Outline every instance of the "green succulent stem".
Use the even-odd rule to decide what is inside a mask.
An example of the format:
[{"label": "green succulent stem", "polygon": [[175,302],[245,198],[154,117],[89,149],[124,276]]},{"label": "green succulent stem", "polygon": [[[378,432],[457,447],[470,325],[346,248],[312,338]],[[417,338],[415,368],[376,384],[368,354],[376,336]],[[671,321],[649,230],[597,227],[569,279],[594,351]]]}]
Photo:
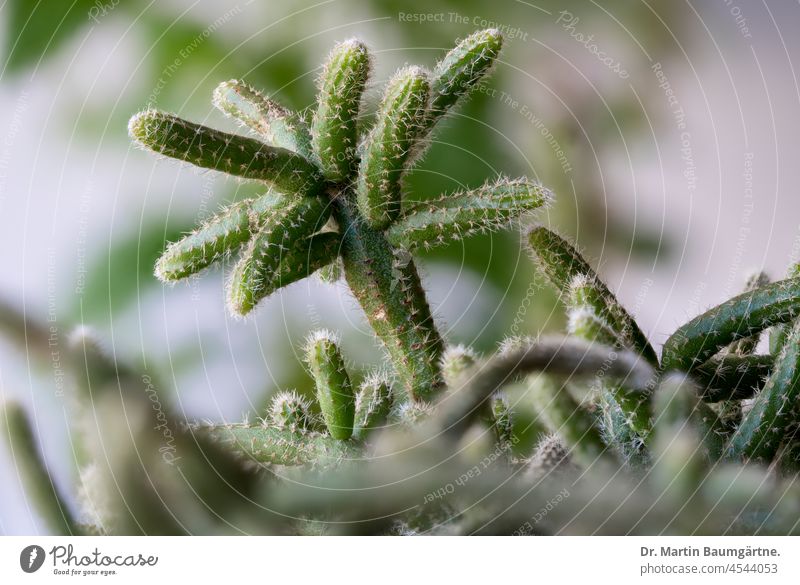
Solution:
[{"label": "green succulent stem", "polygon": [[[704,438],[713,440],[700,425],[704,416],[698,409],[708,407],[699,400],[695,389],[691,388],[691,383],[682,375],[674,374],[664,378],[655,393],[654,406],[654,437],[652,442],[653,464],[650,474],[663,491],[663,496],[674,502],[684,502],[693,497],[709,470],[709,451],[704,446]],[[720,453],[716,452],[710,458],[715,459]]]},{"label": "green succulent stem", "polygon": [[741,457],[748,460],[768,462],[776,455],[789,428],[798,424],[798,399],[800,395],[800,318],[793,323],[785,343],[776,359],[773,370],[763,387],[756,396],[750,410],[746,413],[728,445],[727,452],[730,457]]},{"label": "green succulent stem", "polygon": [[303,433],[267,426],[243,424],[229,424],[198,427],[195,432],[208,436],[232,448],[244,458],[263,464],[274,464],[291,466],[310,464],[320,467],[332,466],[346,460],[360,457],[358,449],[351,443],[318,433]]},{"label": "green succulent stem", "polygon": [[387,230],[387,237],[391,243],[413,252],[419,249],[427,250],[479,234],[493,232],[511,225],[514,220],[548,205],[552,197],[551,192],[539,184],[524,178],[510,179],[503,177],[475,189],[466,190],[408,206],[402,217]]},{"label": "green succulent stem", "polygon": [[624,345],[638,352],[652,365],[658,365],[658,359],[654,350],[639,326],[576,248],[552,231],[540,226],[531,230],[528,235],[528,242],[542,272],[554,287],[565,297],[570,294],[570,288],[575,277],[584,277],[595,289],[595,296],[602,300],[603,307],[601,313],[604,319],[622,340]]},{"label": "green succulent stem", "polygon": [[441,366],[443,378],[447,388],[451,391],[457,391],[467,380],[468,373],[478,360],[478,356],[471,348],[461,345],[446,347],[443,354]]},{"label": "green succulent stem", "polygon": [[306,349],[306,360],[315,382],[317,399],[330,435],[335,439],[344,441],[352,437],[356,411],[354,390],[336,339],[328,331],[317,331],[310,336]]},{"label": "green succulent stem", "polygon": [[678,433],[691,432],[697,445],[698,455],[702,455],[705,461],[716,461],[722,456],[728,430],[711,407],[700,399],[698,390],[687,376],[680,374],[670,374],[665,377],[654,394],[654,443],[657,449],[659,445],[667,445]]},{"label": "green succulent stem", "polygon": [[24,410],[16,403],[8,402],[0,405],[0,430],[4,431],[4,438],[7,442],[12,456],[12,462],[19,474],[20,479],[25,483],[28,494],[50,530],[57,535],[69,536],[82,534],[80,529],[48,470],[46,463],[42,460],[38,443]]},{"label": "green succulent stem", "polygon": [[262,139],[268,144],[295,152],[308,160],[312,160],[311,138],[310,129],[298,114],[290,111],[242,81],[232,80],[221,83],[215,90],[213,96],[213,104],[226,115],[235,119]]},{"label": "green succulent stem", "polygon": [[800,278],[791,278],[763,286],[755,290],[741,294],[696,317],[676,330],[665,342],[662,353],[662,369],[667,370],[691,371],[704,363],[723,348],[738,340],[751,337],[772,326],[790,322],[800,314]]},{"label": "green succulent stem", "polygon": [[553,473],[557,473],[569,469],[572,465],[570,454],[561,437],[557,434],[550,434],[543,437],[538,443],[535,451],[529,460],[525,474],[533,479],[538,479]]},{"label": "green succulent stem", "polygon": [[[645,437],[636,430],[630,412],[637,409],[623,408],[617,398],[618,388],[612,384],[604,383],[599,394],[598,402],[602,424],[602,437],[610,449],[614,450],[622,461],[628,466],[639,468],[648,461],[648,455],[645,445]],[[649,412],[646,432],[649,432]]]},{"label": "green succulent stem", "polygon": [[506,397],[500,393],[492,397],[490,405],[491,419],[488,421],[494,431],[496,440],[497,446],[509,454],[514,442],[513,427],[514,423],[512,410],[509,405]]},{"label": "green succulent stem", "polygon": [[371,57],[365,44],[355,39],[349,39],[337,45],[332,51],[324,68],[319,82],[318,103],[312,122],[311,129],[313,149],[327,179],[336,182],[345,181],[355,168],[356,152],[358,136],[357,119],[363,94],[371,68]]},{"label": "green succulent stem", "polygon": [[346,281],[364,311],[371,326],[382,342],[406,393],[415,400],[431,400],[443,385],[440,365],[444,344],[436,327],[413,258],[398,253],[389,243],[383,233],[372,228],[366,220],[358,214],[354,202],[346,196],[334,196],[334,212],[342,237],[342,257]]},{"label": "green succulent stem", "polygon": [[558,377],[595,377],[602,371],[603,377],[611,379],[633,392],[647,393],[654,382],[656,371],[638,355],[628,350],[609,347],[572,338],[546,337],[519,344],[487,361],[470,379],[452,405],[448,404],[442,416],[443,430],[452,435],[458,434],[485,410],[484,406],[494,393],[520,376],[543,372]]},{"label": "green succulent stem", "polygon": [[433,80],[431,86],[432,97],[427,124],[432,127],[486,76],[498,58],[503,42],[503,36],[498,29],[485,29],[471,34],[459,43],[438,63],[433,72]]},{"label": "green succulent stem", "polygon": [[607,447],[594,423],[593,416],[583,409],[567,390],[565,383],[544,373],[530,377],[531,398],[552,432],[563,438],[571,456],[578,464],[589,468],[596,463],[607,454]]},{"label": "green succulent stem", "polygon": [[169,245],[156,264],[155,275],[162,281],[167,282],[186,278],[204,269],[216,261],[237,250],[251,237],[251,218],[250,211],[251,201],[244,201],[231,206],[182,239]]},{"label": "green succulent stem", "polygon": [[253,216],[251,228],[255,232],[234,269],[228,284],[229,306],[234,314],[245,315],[251,311],[259,301],[279,288],[309,275],[316,270],[330,263],[338,255],[339,235],[331,232],[315,234],[324,226],[331,214],[331,204],[322,197],[290,197],[275,193],[269,198],[270,204],[262,204],[261,209]]},{"label": "green succulent stem", "polygon": [[402,202],[401,179],[416,148],[416,140],[424,123],[429,94],[429,84],[427,72],[418,67],[410,67],[399,71],[388,85],[377,115],[376,124],[366,139],[358,175],[357,200],[360,211],[374,229],[385,229],[400,216]]},{"label": "green succulent stem", "polygon": [[[599,404],[602,411],[606,438],[610,444],[619,446],[625,460],[629,460],[639,449],[644,439],[651,430],[649,395],[641,392],[631,392],[623,386],[611,381],[600,380]],[[610,324],[614,318],[602,290],[592,277],[582,274],[576,274],[571,280],[567,299],[568,321],[568,330],[572,335],[590,342],[603,344],[609,347],[624,348],[624,337],[614,330]]]},{"label": "green succulent stem", "polygon": [[[754,353],[756,349],[761,336],[759,333],[750,337],[741,339],[731,344],[728,349],[732,353],[740,355],[748,355]],[[770,280],[767,274],[761,270],[748,276],[745,282],[744,292],[748,292],[753,291],[765,285],[769,284]]]},{"label": "green succulent stem", "polygon": [[[785,323],[771,327],[768,333],[768,337],[769,353],[776,357],[779,354],[786,340],[789,328]],[[794,278],[800,276],[800,263],[793,263],[786,272],[786,278]]]},{"label": "green succulent stem", "polygon": [[273,399],[270,407],[268,420],[271,424],[280,429],[286,429],[297,432],[304,433],[312,429],[312,416],[310,412],[310,405],[308,401],[293,391],[289,392],[284,391],[277,394]]},{"label": "green succulent stem", "polygon": [[705,402],[714,403],[725,400],[739,400],[752,398],[771,373],[774,366],[774,357],[770,355],[721,355],[708,361],[692,371],[692,377],[700,386],[701,396]]},{"label": "green succulent stem", "polygon": [[312,194],[320,191],[323,185],[318,169],[303,157],[287,149],[270,146],[254,139],[226,133],[184,120],[176,116],[149,109],[136,115],[129,122],[129,134],[140,145],[159,154],[187,162],[199,167],[214,170],[246,179],[264,182],[290,193]]}]

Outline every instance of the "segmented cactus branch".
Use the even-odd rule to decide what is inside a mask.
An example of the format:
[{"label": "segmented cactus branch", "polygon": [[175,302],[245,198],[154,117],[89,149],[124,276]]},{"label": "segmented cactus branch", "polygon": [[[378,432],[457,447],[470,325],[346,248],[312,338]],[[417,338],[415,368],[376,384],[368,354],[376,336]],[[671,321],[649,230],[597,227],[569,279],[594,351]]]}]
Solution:
[{"label": "segmented cactus branch", "polygon": [[313,149],[327,179],[338,182],[346,180],[355,168],[357,140],[357,119],[363,94],[371,68],[371,58],[365,44],[356,39],[349,39],[337,45],[332,51],[320,77],[317,108],[314,114],[311,127]]},{"label": "segmented cactus branch", "polygon": [[56,534],[66,536],[79,535],[81,532],[68,506],[40,454],[40,448],[24,411],[18,404],[11,402],[0,404],[0,428],[3,432],[3,438],[8,445],[12,457],[11,461],[20,478],[28,488],[28,494],[45,522],[49,530]]},{"label": "segmented cactus branch", "polygon": [[476,352],[470,348],[462,345],[446,347],[441,359],[441,365],[442,373],[445,383],[450,390],[457,390],[466,380],[466,376],[478,360],[478,356]]},{"label": "segmented cactus branch", "polygon": [[431,101],[427,123],[428,127],[432,127],[486,76],[498,58],[503,42],[503,35],[496,29],[488,29],[474,33],[463,40],[437,64],[433,72],[431,88]]},{"label": "segmented cactus branch", "polygon": [[602,313],[612,328],[624,341],[624,345],[638,352],[653,365],[658,365],[658,360],[654,350],[635,321],[619,302],[577,250],[565,240],[545,227],[536,227],[528,233],[528,242],[542,272],[561,295],[568,296],[573,279],[582,274],[596,289],[596,295],[604,300],[605,308]]},{"label": "segmented cactus branch", "polygon": [[565,470],[571,467],[572,463],[570,455],[561,437],[557,434],[549,434],[540,440],[533,455],[530,459],[526,468],[526,474],[533,479],[539,479],[552,473]]},{"label": "segmented cactus branch", "polygon": [[427,72],[418,67],[408,67],[399,71],[389,83],[377,114],[376,124],[365,140],[358,177],[357,198],[359,211],[375,230],[384,230],[400,215],[402,202],[401,189],[401,179],[416,146],[416,140],[423,126],[429,100],[429,84]]},{"label": "segmented cactus branch", "polygon": [[247,200],[233,205],[211,219],[192,233],[170,245],[156,263],[155,274],[159,279],[165,282],[183,279],[204,269],[213,263],[236,251],[251,238],[251,201]]},{"label": "segmented cactus branch", "polygon": [[513,415],[512,410],[505,396],[499,393],[492,397],[490,404],[491,419],[488,421],[494,431],[497,446],[508,454],[515,440],[513,430]]},{"label": "segmented cactus branch", "polygon": [[330,203],[319,197],[309,197],[293,198],[275,195],[276,202],[255,217],[253,227],[257,229],[234,269],[228,284],[228,297],[230,309],[234,314],[245,315],[251,311],[259,301],[281,287],[303,278],[333,261],[338,254],[340,242],[338,234],[330,232],[314,235],[326,224],[331,212]]},{"label": "segmented cactus branch", "polygon": [[237,424],[200,426],[195,429],[196,434],[208,436],[225,446],[234,450],[246,461],[251,461],[262,464],[274,464],[292,466],[310,464],[317,467],[329,467],[359,456],[358,450],[347,441],[342,441],[331,436],[313,432],[300,433],[259,425]]},{"label": "segmented cactus branch", "polygon": [[763,384],[772,371],[774,364],[774,358],[770,355],[749,355],[745,356],[727,355],[721,355],[710,360],[692,371],[692,376],[701,386],[701,396],[707,402],[714,403],[726,400],[738,400],[751,398]]},{"label": "segmented cactus branch", "polygon": [[655,393],[654,414],[653,466],[649,475],[658,485],[663,486],[663,496],[673,502],[685,502],[695,496],[698,486],[702,484],[709,470],[708,456],[704,451],[701,431],[695,423],[695,418],[701,416],[696,409],[705,405],[700,401],[695,390],[683,375],[671,375],[664,379]]},{"label": "segmented cactus branch", "polygon": [[630,351],[611,348],[570,338],[548,337],[523,344],[496,356],[484,364],[460,393],[459,400],[448,406],[443,419],[444,429],[451,434],[459,434],[480,411],[481,405],[498,389],[514,380],[516,376],[542,372],[561,377],[592,377],[602,371],[604,377],[618,380],[620,384],[633,391],[647,392],[655,378],[655,371],[648,363]]},{"label": "segmented cactus branch", "polygon": [[551,431],[564,439],[571,459],[582,466],[589,467],[597,464],[606,454],[607,448],[590,414],[582,408],[567,390],[565,383],[545,374],[530,376],[528,383],[531,389],[531,397],[536,408],[543,416]]},{"label": "segmented cactus branch", "polygon": [[800,421],[798,402],[800,395],[800,318],[793,323],[781,352],[777,357],[772,372],[763,387],[757,394],[750,409],[744,416],[728,446],[728,456],[758,461],[770,461],[777,454],[787,430]]},{"label": "segmented cactus branch", "polygon": [[678,434],[692,432],[693,436],[692,441],[696,443],[697,452],[707,461],[714,462],[721,457],[728,432],[721,420],[707,404],[701,401],[698,390],[689,377],[682,374],[670,374],[663,379],[654,395],[653,408],[655,443],[667,443]]},{"label": "segmented cactus branch", "polygon": [[548,205],[553,197],[546,188],[525,178],[511,179],[501,178],[490,184],[416,204],[404,211],[402,218],[388,229],[387,237],[392,244],[413,252],[419,248],[430,249],[479,234],[495,231],[510,226],[512,221]]},{"label": "segmented cactus branch", "polygon": [[322,186],[318,169],[303,157],[283,148],[272,147],[253,139],[230,134],[192,123],[171,114],[150,110],[133,116],[129,124],[129,134],[140,145],[159,154],[187,162],[199,167],[214,170],[246,179],[263,182],[290,193],[315,194]]},{"label": "segmented cactus branch", "polygon": [[[788,334],[788,328],[786,324],[772,326],[769,330],[768,340],[769,346],[769,353],[775,356],[779,355]],[[788,268],[786,276],[787,279],[800,277],[800,263],[795,263]]]},{"label": "segmented cactus branch", "polygon": [[371,228],[365,219],[360,217],[352,203],[342,197],[335,200],[335,215],[343,234],[341,251],[347,284],[364,311],[371,326],[384,345],[405,392],[417,400],[430,399],[440,390],[442,383],[439,365],[443,348],[443,342],[436,327],[413,259],[397,252],[387,241],[384,234]]},{"label": "segmented cactus branch", "polygon": [[[732,353],[742,355],[752,354],[755,350],[758,344],[760,338],[760,334],[739,340],[731,344],[728,349]],[[745,281],[744,292],[748,292],[753,291],[769,283],[770,279],[766,273],[762,271],[758,271],[749,275]]]},{"label": "segmented cactus branch", "polygon": [[744,338],[748,338],[772,326],[791,321],[800,314],[800,278],[791,278],[766,285],[758,289],[741,294],[693,319],[679,328],[665,342],[662,353],[662,367],[666,370],[674,369],[688,371],[695,369],[723,348],[733,342]]},{"label": "segmented cactus branch", "polygon": [[270,145],[295,152],[308,160],[312,160],[311,137],[310,129],[299,114],[290,111],[240,80],[231,80],[222,83],[215,89],[212,102],[223,113],[235,119]]},{"label": "segmented cactus branch", "polygon": [[[599,406],[603,414],[604,428],[604,435],[608,444],[618,446],[625,460],[631,460],[640,450],[643,440],[650,431],[649,395],[638,391],[631,391],[612,380],[601,380],[598,398]],[[567,300],[568,332],[578,338],[612,347],[624,347],[624,338],[608,324],[613,317],[602,291],[592,277],[582,274],[576,274],[570,282]]]},{"label": "segmented cactus branch", "polygon": [[[184,278],[232,255],[241,255],[228,281],[228,306],[233,315],[247,315],[269,294],[320,269],[323,280],[334,281],[341,266],[347,283],[384,346],[399,379],[398,389],[415,400],[431,400],[442,387],[440,361],[444,344],[436,328],[411,253],[419,244],[445,241],[507,226],[512,219],[542,206],[550,196],[544,188],[525,179],[505,180],[403,212],[401,179],[421,152],[425,136],[435,123],[486,75],[502,46],[502,36],[494,29],[476,32],[453,49],[431,74],[419,66],[402,68],[387,85],[373,127],[366,136],[359,136],[361,100],[371,71],[371,58],[365,43],[351,38],[334,47],[320,76],[317,104],[310,127],[298,115],[239,80],[222,82],[214,92],[213,105],[252,132],[259,140],[232,135],[188,122],[170,114],[149,110],[133,116],[128,127],[133,139],[149,150],[202,167],[265,183],[272,188],[266,195],[232,205],[178,242],[171,244],[156,265],[156,275],[167,282]],[[333,209],[335,226],[323,227]],[[390,233],[384,231],[397,222],[405,222]]]},{"label": "segmented cactus branch", "polygon": [[303,433],[311,429],[313,424],[309,401],[302,397],[294,391],[281,391],[272,400],[269,413],[269,423],[280,429],[290,430],[288,431]]},{"label": "segmented cactus branch", "polygon": [[315,382],[318,401],[328,430],[333,439],[346,440],[352,436],[355,417],[355,395],[337,340],[330,332],[322,330],[311,334],[306,345],[306,360]]}]

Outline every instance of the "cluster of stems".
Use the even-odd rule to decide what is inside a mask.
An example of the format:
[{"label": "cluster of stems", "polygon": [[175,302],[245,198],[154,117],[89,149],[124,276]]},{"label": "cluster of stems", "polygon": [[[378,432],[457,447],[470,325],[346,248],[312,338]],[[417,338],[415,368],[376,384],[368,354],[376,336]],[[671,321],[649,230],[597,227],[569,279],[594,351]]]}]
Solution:
[{"label": "cluster of stems", "polygon": [[[244,532],[291,533],[338,529],[382,533],[481,533],[556,532],[577,526],[585,532],[797,532],[800,510],[800,276],[795,268],[785,279],[771,284],[762,272],[749,278],[743,293],[689,321],[668,337],[659,356],[634,318],[572,244],[544,226],[527,230],[526,243],[541,273],[558,293],[567,313],[567,335],[505,339],[497,353],[485,358],[466,346],[447,346],[435,325],[413,257],[414,252],[508,226],[549,203],[550,192],[526,178],[498,178],[476,188],[408,204],[404,199],[404,177],[420,159],[438,122],[484,78],[496,61],[503,41],[498,30],[476,31],[457,45],[431,70],[405,66],[388,81],[370,129],[359,122],[373,61],[367,46],[353,38],[334,47],[320,76],[317,103],[309,120],[238,80],[222,83],[214,92],[213,105],[242,125],[251,136],[228,134],[150,109],[131,118],[129,129],[133,139],[147,150],[263,185],[262,195],[234,203],[165,250],[154,271],[163,282],[179,281],[235,256],[227,278],[228,307],[242,318],[273,293],[316,272],[328,280],[341,273],[386,352],[389,363],[362,376],[348,369],[337,335],[324,330],[311,333],[302,352],[314,389],[279,392],[254,422],[213,424],[182,423],[157,396],[157,383],[108,358],[88,331],[77,330],[64,363],[72,379],[76,450],[79,456],[81,515],[53,481],[24,410],[9,402],[0,412],[18,469],[52,532],[67,534],[150,534]],[[0,307],[0,325],[44,341],[47,335]],[[570,499],[535,526],[529,521],[568,484]],[[540,440],[525,448],[532,427],[540,431]],[[759,353],[761,338],[768,336],[770,351]]]},{"label": "cluster of stems", "polygon": [[502,35],[492,28],[470,35],[449,52],[432,72],[420,67],[404,67],[387,83],[371,129],[363,132],[359,123],[363,97],[371,72],[372,58],[366,45],[357,39],[345,40],[332,50],[320,75],[317,102],[310,122],[237,79],[223,83],[214,92],[213,105],[251,132],[252,137],[227,134],[151,109],[131,118],[129,133],[138,144],[159,154],[263,184],[264,195],[233,204],[181,240],[170,245],[156,266],[156,276],[167,283],[186,278],[236,253],[238,259],[228,279],[229,308],[234,315],[248,315],[264,297],[321,269],[342,266],[347,283],[388,355],[402,391],[413,400],[432,400],[443,386],[439,365],[444,347],[411,254],[418,248],[430,248],[475,234],[507,227],[512,221],[546,204],[550,195],[542,186],[529,180],[500,178],[484,186],[411,205],[403,203],[403,179],[423,152],[438,121],[471,92],[496,61],[502,45]]}]

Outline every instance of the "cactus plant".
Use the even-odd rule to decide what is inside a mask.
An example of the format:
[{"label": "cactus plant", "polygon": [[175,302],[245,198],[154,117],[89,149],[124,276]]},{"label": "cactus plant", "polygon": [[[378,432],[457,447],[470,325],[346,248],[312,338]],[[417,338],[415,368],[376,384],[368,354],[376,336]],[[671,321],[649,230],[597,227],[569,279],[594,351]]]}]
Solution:
[{"label": "cactus plant", "polygon": [[[254,134],[255,139],[223,133],[161,112],[147,111],[132,117],[129,133],[138,144],[154,152],[262,184],[263,195],[234,204],[167,249],[154,268],[157,278],[167,282],[183,279],[231,256],[239,255],[228,279],[229,311],[244,317],[272,293],[317,271],[334,280],[340,272],[386,351],[388,362],[364,375],[347,364],[337,336],[324,330],[311,334],[303,350],[314,388],[277,394],[267,410],[236,424],[181,421],[168,406],[142,394],[143,376],[107,356],[86,329],[76,333],[64,366],[72,374],[84,518],[75,520],[66,496],[53,484],[21,407],[8,403],[1,412],[12,454],[24,458],[23,474],[51,530],[57,533],[378,533],[382,534],[587,533],[798,533],[800,512],[800,399],[800,278],[793,276],[770,284],[763,275],[748,280],[745,292],[691,320],[668,337],[660,358],[641,328],[576,247],[547,227],[526,227],[526,243],[543,276],[559,292],[567,312],[567,335],[506,338],[495,355],[482,356],[466,346],[448,346],[436,326],[411,254],[479,233],[506,228],[548,203],[551,193],[529,179],[494,179],[483,186],[413,204],[403,201],[403,179],[420,157],[437,122],[475,87],[496,61],[503,41],[499,31],[486,29],[464,39],[430,72],[418,67],[404,67],[389,81],[371,130],[357,122],[372,63],[367,46],[353,39],[334,48],[320,77],[318,102],[310,122],[240,81],[223,82],[214,93],[214,104]],[[533,449],[521,456],[515,443],[527,431],[523,406],[538,412],[537,428],[548,429]],[[43,341],[36,324],[16,315],[0,321],[4,329]],[[759,337],[767,330],[778,340],[770,354],[757,354]]]},{"label": "cactus plant", "polygon": [[[549,202],[549,191],[528,179],[500,179],[481,188],[414,205],[403,205],[402,182],[438,119],[453,106],[482,78],[496,58],[503,40],[498,30],[485,30],[468,37],[444,58],[433,75],[420,67],[404,67],[388,83],[372,129],[360,136],[358,121],[363,93],[371,71],[371,56],[365,44],[352,38],[335,46],[320,77],[317,105],[310,127],[295,114],[241,81],[226,81],[215,90],[213,104],[257,135],[257,139],[227,134],[152,110],[134,116],[128,126],[132,138],[146,149],[203,167],[265,184],[265,195],[233,206],[168,249],[157,265],[156,275],[167,282],[185,278],[230,254],[242,251],[228,283],[230,311],[246,316],[263,297],[340,259],[346,281],[384,345],[400,382],[399,388],[415,400],[432,399],[442,388],[440,361],[444,345],[435,324],[413,259],[407,255],[420,245],[430,247],[479,232],[498,229]],[[331,216],[336,224],[332,229],[326,224]]]}]

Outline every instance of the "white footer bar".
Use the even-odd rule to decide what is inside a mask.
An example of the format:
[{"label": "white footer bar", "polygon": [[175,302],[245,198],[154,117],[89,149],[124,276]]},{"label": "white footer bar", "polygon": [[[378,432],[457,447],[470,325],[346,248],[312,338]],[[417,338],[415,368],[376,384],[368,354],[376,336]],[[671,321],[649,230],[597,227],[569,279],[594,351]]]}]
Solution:
[{"label": "white footer bar", "polygon": [[800,539],[767,537],[358,537],[122,537],[104,538],[0,537],[0,584],[52,582],[157,583],[194,578],[208,584],[213,578],[235,583],[237,579],[285,585],[320,582],[329,585],[368,582],[383,585],[418,583],[508,583],[511,578],[533,583],[595,582],[613,579],[614,584],[655,582],[742,583],[800,583]]}]

